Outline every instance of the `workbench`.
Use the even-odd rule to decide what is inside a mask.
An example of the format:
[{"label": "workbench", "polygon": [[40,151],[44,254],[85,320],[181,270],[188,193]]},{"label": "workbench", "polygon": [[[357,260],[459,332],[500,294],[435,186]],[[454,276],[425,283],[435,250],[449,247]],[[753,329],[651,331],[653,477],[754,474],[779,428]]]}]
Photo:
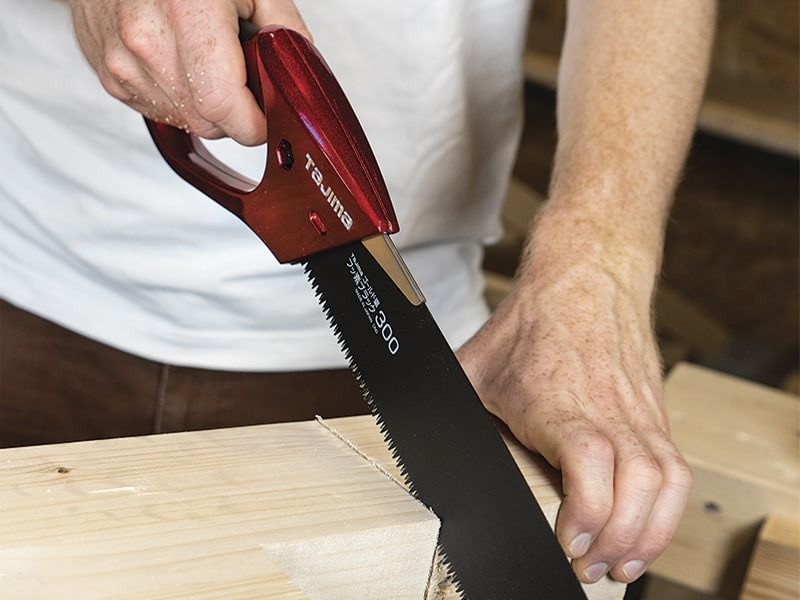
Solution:
[{"label": "workbench", "polygon": [[[454,600],[457,596],[435,552],[439,520],[408,493],[371,416],[192,432],[0,450],[0,598],[30,600],[59,598],[176,599],[387,600]],[[541,460],[509,440],[512,452],[552,524],[560,504],[558,474]],[[621,600],[625,587],[607,578],[585,588],[590,600]]]}]

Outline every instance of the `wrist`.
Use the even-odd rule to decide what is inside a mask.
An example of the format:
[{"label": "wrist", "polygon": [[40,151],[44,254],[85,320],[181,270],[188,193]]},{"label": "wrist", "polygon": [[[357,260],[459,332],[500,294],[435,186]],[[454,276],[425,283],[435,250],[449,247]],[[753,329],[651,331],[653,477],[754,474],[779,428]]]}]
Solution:
[{"label": "wrist", "polygon": [[580,270],[605,276],[649,304],[661,260],[663,235],[661,223],[634,218],[613,206],[594,201],[590,204],[570,200],[552,199],[540,214],[533,228],[519,276],[520,284],[545,285],[566,272]]}]

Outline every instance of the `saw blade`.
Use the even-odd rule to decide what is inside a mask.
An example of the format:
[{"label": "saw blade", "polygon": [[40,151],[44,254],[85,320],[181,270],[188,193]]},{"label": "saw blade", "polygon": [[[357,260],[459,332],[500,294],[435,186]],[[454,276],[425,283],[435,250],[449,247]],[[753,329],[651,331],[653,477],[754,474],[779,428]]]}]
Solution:
[{"label": "saw blade", "polygon": [[425,304],[413,305],[362,243],[356,242],[307,258],[305,269],[396,462],[414,496],[435,513],[441,522],[439,543],[462,597],[471,600],[579,599],[586,598],[547,521],[498,432]]}]

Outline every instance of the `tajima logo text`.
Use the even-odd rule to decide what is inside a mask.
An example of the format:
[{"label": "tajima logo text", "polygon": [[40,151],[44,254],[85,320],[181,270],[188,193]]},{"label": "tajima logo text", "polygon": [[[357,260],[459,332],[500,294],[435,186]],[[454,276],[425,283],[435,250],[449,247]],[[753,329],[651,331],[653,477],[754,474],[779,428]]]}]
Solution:
[{"label": "tajima logo text", "polygon": [[319,189],[324,198],[345,228],[349,231],[353,224],[353,220],[333,191],[330,185],[325,186],[322,172],[317,168],[313,159],[309,154],[306,154],[307,161],[305,165],[306,170],[310,173],[312,179]]}]

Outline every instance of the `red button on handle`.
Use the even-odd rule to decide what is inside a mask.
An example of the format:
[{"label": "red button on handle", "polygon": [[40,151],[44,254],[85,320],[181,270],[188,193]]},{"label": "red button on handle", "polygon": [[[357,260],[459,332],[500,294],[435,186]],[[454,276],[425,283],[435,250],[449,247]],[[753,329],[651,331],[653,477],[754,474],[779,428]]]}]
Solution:
[{"label": "red button on handle", "polygon": [[[149,131],[163,157],[181,177],[242,219],[270,249],[280,262],[296,262],[316,253],[379,233],[395,233],[398,226],[386,187],[367,139],[349,103],[332,73],[311,43],[298,33],[282,27],[266,27],[244,44],[249,86],[267,116],[268,148],[265,171],[260,182],[251,181],[212,156],[197,137],[174,127],[145,119]],[[320,235],[319,224],[308,217],[315,212],[325,225],[325,235]],[[286,145],[292,155],[292,164],[287,168]]]}]

